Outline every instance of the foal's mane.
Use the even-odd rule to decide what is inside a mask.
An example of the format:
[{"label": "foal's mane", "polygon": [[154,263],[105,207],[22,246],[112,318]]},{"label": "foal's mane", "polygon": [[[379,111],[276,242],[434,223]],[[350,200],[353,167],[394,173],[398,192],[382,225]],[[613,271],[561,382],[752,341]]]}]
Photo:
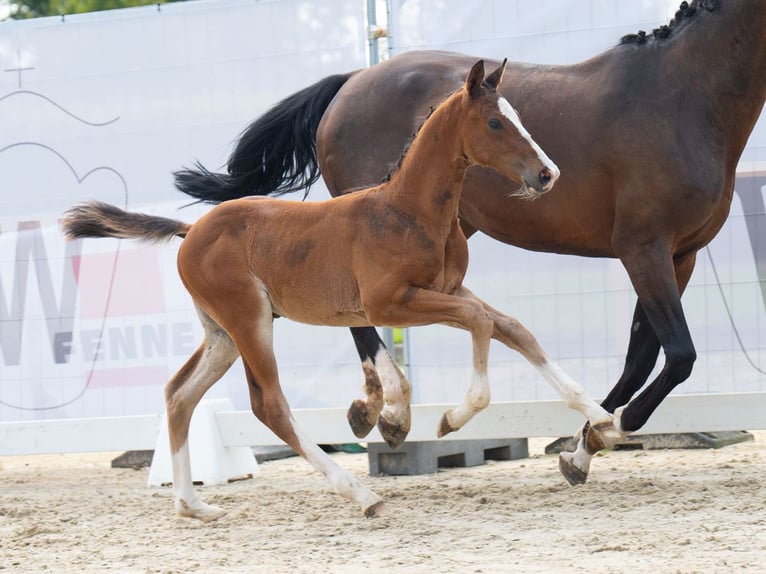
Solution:
[{"label": "foal's mane", "polygon": [[620,45],[629,44],[634,44],[641,45],[646,43],[650,40],[662,40],[668,37],[680,28],[685,26],[688,22],[701,8],[711,12],[715,10],[719,0],[693,0],[691,3],[683,1],[668,25],[663,25],[653,30],[651,34],[647,34],[644,30],[640,30],[635,34],[629,34],[622,37],[620,41]]},{"label": "foal's mane", "polygon": [[[440,107],[453,95],[462,89],[462,85],[461,87],[446,94],[442,99],[440,103],[435,106],[431,106],[429,111],[422,120],[415,131],[411,135],[404,147],[400,157],[395,164],[392,164],[390,170],[379,183],[381,184],[389,182],[395,174],[399,171],[406,156],[426,122],[434,113]],[[484,81],[481,86],[486,87]]]},{"label": "foal's mane", "polygon": [[454,94],[458,90],[456,90],[445,95],[437,106],[431,106],[429,111],[419,124],[406,143],[399,158],[395,164],[392,164],[389,171],[380,182],[380,184],[389,182],[392,178],[400,169],[404,159],[414,143],[423,126],[426,122],[442,104]]},{"label": "foal's mane", "polygon": [[441,103],[436,106],[431,106],[431,110],[426,115],[407,141],[402,152],[395,164],[392,164],[384,178],[380,180],[380,183],[388,183],[397,171],[401,169],[403,161],[411,147],[420,132],[423,128],[423,126],[434,113],[454,92],[451,92],[442,99]]}]

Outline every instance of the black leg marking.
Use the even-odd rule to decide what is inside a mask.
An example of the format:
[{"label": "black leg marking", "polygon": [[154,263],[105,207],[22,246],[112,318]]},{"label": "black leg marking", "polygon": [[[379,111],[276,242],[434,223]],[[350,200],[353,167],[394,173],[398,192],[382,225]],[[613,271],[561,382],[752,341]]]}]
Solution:
[{"label": "black leg marking", "polygon": [[380,349],[385,347],[385,345],[374,327],[351,327],[350,330],[354,340],[361,361],[370,360],[374,365],[376,356]]}]

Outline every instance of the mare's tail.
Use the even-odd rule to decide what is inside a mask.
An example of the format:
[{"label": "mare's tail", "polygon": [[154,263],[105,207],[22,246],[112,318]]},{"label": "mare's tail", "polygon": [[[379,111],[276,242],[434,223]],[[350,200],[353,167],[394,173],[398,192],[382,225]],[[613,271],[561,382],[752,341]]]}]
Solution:
[{"label": "mare's tail", "polygon": [[174,173],[176,188],[202,202],[217,203],[250,195],[278,195],[303,189],[307,190],[320,177],[316,151],[316,134],[321,118],[335,95],[353,73],[330,76],[284,99],[247,127],[242,133],[234,151],[227,162],[228,173],[215,173],[208,170],[197,161],[195,169],[185,169]]},{"label": "mare's tail", "polygon": [[131,238],[150,243],[159,243],[169,240],[175,236],[183,238],[191,227],[191,224],[167,218],[145,214],[128,212],[112,205],[96,201],[91,201],[71,208],[65,212],[62,226],[65,236],[70,239],[99,237],[122,238]]}]

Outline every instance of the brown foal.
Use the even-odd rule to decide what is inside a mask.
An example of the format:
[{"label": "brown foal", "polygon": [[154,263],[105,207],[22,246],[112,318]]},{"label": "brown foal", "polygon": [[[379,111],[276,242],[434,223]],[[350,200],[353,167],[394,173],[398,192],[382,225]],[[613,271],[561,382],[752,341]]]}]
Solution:
[{"label": "brown foal", "polygon": [[[438,429],[439,436],[460,428],[489,402],[487,367],[489,340],[493,337],[522,353],[596,428],[610,430],[611,415],[585,396],[584,391],[549,360],[532,335],[518,322],[489,307],[461,285],[468,263],[467,241],[459,225],[457,213],[466,171],[471,164],[486,166],[517,182],[519,194],[532,198],[549,190],[559,175],[558,169],[526,132],[512,107],[496,90],[504,71],[504,64],[484,79],[484,65],[481,61],[472,67],[464,87],[447,98],[428,118],[395,173],[381,186],[315,204],[266,198],[241,199],[223,203],[192,224],[125,211],[94,201],[68,210],[63,227],[68,237],[129,237],[157,243],[178,236],[184,238],[178,253],[178,271],[198,310],[205,333],[204,342],[167,385],[165,391],[174,475],[175,505],[180,514],[206,520],[216,519],[224,511],[204,503],[196,496],[191,479],[187,438],[191,414],[200,399],[241,354],[245,368],[252,409],[260,420],[328,479],[338,493],[358,503],[368,517],[379,513],[383,501],[336,463],[297,428],[281,389],[272,344],[273,318],[278,315],[309,324],[359,327],[374,325],[403,327],[441,323],[463,328],[472,334],[474,373],[464,403],[445,413]],[[368,415],[371,426],[378,419],[379,411]]]}]

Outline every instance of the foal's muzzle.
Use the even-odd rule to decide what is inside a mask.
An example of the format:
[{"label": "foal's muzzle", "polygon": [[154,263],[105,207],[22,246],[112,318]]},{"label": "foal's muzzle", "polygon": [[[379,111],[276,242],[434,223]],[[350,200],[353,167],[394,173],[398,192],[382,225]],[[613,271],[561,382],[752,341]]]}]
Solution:
[{"label": "foal's muzzle", "polygon": [[546,193],[552,189],[560,174],[558,167],[554,163],[549,166],[544,167],[537,173],[537,185],[532,186],[540,193]]},{"label": "foal's muzzle", "polygon": [[557,166],[551,162],[541,162],[543,167],[537,172],[530,170],[521,178],[522,184],[520,189],[508,195],[514,197],[519,197],[531,200],[535,199],[551,190],[559,178],[560,172]]},{"label": "foal's muzzle", "polygon": [[538,173],[538,178],[539,182],[543,189],[547,189],[553,180],[554,178],[553,174],[550,169],[544,168]]}]

